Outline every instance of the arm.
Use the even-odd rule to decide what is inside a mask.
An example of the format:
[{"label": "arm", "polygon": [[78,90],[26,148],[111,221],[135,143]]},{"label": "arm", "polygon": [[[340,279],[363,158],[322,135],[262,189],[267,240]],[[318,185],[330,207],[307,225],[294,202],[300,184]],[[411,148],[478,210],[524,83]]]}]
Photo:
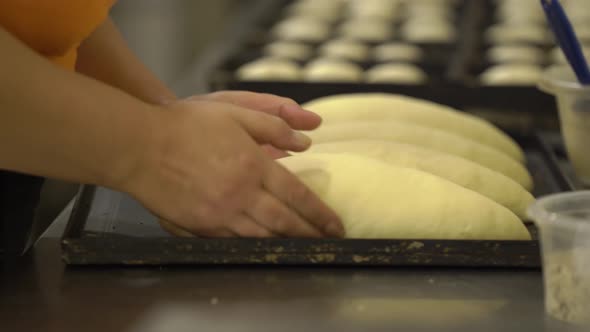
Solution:
[{"label": "arm", "polygon": [[102,24],[95,32],[80,45],[78,52],[77,71],[88,76],[120,89],[148,103],[155,104],[167,103],[176,99],[175,94],[164,85],[135,55],[129,48],[123,37],[110,19]]},{"label": "arm", "polygon": [[0,47],[2,54],[0,65],[0,169],[9,170],[78,182],[102,185],[131,194],[157,215],[194,234],[209,236],[302,236],[341,235],[343,231],[339,218],[295,177],[263,154],[256,143],[272,145],[280,149],[302,151],[310,145],[309,138],[296,133],[280,118],[227,103],[205,100],[186,101],[170,104],[170,112],[159,106],[151,105],[120,90],[79,74],[60,69],[38,55],[0,28]]},{"label": "arm", "polygon": [[[120,89],[148,103],[155,104],[167,104],[176,99],[175,95],[136,57],[113,22],[109,19],[104,23],[86,40],[82,43],[78,51],[77,71],[88,76]],[[213,94],[197,97],[215,101],[226,102],[246,108],[271,114],[282,118],[290,124],[294,129],[307,130],[312,130],[320,125],[321,119],[313,113],[302,112],[297,103],[290,99],[266,94],[259,94],[240,91],[234,92],[221,91]],[[263,146],[272,157],[277,158],[287,156],[287,153],[269,146]]]},{"label": "arm", "polygon": [[[166,104],[177,99],[175,95],[136,57],[117,28],[111,20],[107,20],[86,40],[82,43],[78,51],[77,71],[88,76],[120,89],[148,103],[155,104]],[[225,102],[280,117],[289,123],[294,129],[307,130],[312,130],[320,125],[321,119],[315,114],[302,111],[296,102],[290,99],[267,94],[260,94],[241,91],[223,91],[193,98],[202,98],[214,101]]]},{"label": "arm", "polygon": [[[0,168],[85,183],[99,183],[113,187],[132,171],[135,156],[141,154],[141,141],[146,140],[147,133],[152,130],[150,122],[150,105],[119,90],[78,74],[60,69],[41,57],[25,46],[0,27],[0,47],[2,54],[0,65]],[[110,171],[102,170],[97,165],[110,165]]]}]

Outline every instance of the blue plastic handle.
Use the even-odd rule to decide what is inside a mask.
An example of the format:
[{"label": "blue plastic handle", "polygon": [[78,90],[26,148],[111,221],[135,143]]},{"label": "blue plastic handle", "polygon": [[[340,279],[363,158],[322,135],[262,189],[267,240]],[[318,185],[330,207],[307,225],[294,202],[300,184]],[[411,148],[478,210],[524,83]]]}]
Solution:
[{"label": "blue plastic handle", "polygon": [[572,67],[578,79],[582,85],[590,85],[590,71],[588,67],[588,64],[583,54],[582,49],[575,33],[574,29],[563,8],[558,0],[540,0],[546,14],[549,24],[555,35],[558,43],[565,55],[568,61]]}]

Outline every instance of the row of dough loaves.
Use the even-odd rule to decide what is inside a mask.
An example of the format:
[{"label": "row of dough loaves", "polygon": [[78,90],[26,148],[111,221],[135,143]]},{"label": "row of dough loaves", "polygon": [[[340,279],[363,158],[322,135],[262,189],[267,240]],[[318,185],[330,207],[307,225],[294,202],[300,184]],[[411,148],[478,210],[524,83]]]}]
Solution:
[{"label": "row of dough loaves", "polygon": [[309,151],[279,160],[281,164],[293,172],[342,217],[348,238],[445,239],[510,240],[527,240],[531,237],[523,222],[526,208],[534,199],[529,191],[532,187],[532,179],[524,164],[524,152],[510,137],[486,121],[448,107],[404,96],[384,94],[352,94],[323,97],[302,106],[322,116],[323,126],[309,134],[314,143]]}]

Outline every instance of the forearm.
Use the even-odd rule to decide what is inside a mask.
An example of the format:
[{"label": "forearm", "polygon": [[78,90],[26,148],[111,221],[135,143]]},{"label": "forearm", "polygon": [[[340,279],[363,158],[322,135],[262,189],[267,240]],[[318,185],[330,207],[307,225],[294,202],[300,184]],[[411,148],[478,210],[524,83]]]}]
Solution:
[{"label": "forearm", "polygon": [[0,65],[0,169],[9,170],[79,182],[100,184],[113,187],[120,183],[125,175],[132,172],[153,129],[150,124],[154,112],[149,112],[153,107],[116,89],[78,74],[60,69],[36,54],[0,28],[0,47],[2,54]]},{"label": "forearm", "polygon": [[97,79],[107,84],[118,88],[148,103],[157,104],[165,103],[176,99],[175,94],[164,85],[134,54],[127,45],[123,37],[111,20],[107,20],[80,46],[78,54],[77,71],[83,74]]}]

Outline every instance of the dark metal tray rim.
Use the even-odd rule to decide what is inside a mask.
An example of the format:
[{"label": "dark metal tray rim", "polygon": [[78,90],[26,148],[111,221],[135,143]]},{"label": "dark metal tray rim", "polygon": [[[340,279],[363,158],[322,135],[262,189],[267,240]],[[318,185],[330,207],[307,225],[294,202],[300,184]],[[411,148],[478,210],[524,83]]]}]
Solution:
[{"label": "dark metal tray rim", "polygon": [[[216,239],[194,238],[145,238],[109,234],[103,235],[90,234],[85,231],[85,223],[90,210],[96,188],[92,186],[83,186],[77,198],[62,240],[63,257],[68,265],[121,265],[229,264],[312,265],[426,266],[479,267],[520,267],[537,268],[541,266],[539,245],[538,241],[470,240],[398,239],[299,239],[287,238],[265,239]],[[527,136],[537,147],[545,160],[550,173],[560,190],[567,191],[572,189],[571,183],[566,175],[561,172],[556,159],[548,143],[539,134]]]}]

